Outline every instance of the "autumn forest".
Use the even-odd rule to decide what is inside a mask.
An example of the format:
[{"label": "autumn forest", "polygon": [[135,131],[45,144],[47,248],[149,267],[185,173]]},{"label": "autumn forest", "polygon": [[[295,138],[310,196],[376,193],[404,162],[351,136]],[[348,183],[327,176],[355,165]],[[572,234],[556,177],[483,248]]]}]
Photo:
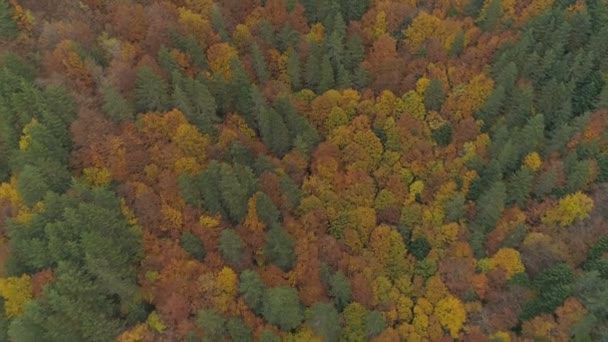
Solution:
[{"label": "autumn forest", "polygon": [[0,341],[20,342],[251,341],[269,342],[448,341],[608,341],[608,0],[0,0]]}]

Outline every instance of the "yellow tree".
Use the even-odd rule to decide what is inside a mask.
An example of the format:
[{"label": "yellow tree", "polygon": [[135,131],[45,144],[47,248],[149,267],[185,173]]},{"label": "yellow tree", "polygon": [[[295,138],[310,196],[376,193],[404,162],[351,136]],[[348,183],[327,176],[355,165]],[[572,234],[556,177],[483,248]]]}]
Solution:
[{"label": "yellow tree", "polygon": [[31,301],[33,296],[31,278],[29,275],[25,275],[18,277],[0,278],[0,296],[5,299],[5,310],[8,318],[20,316],[23,312],[26,304]]},{"label": "yellow tree", "polygon": [[418,50],[427,39],[439,28],[441,24],[441,20],[435,16],[431,15],[424,11],[421,11],[419,15],[415,18],[410,26],[404,31],[406,43],[414,51]]},{"label": "yellow tree", "polygon": [[461,330],[466,320],[466,311],[463,303],[455,297],[450,295],[438,302],[435,308],[435,312],[434,312],[442,326],[444,326],[450,333],[451,337],[458,338],[460,330]]},{"label": "yellow tree", "polygon": [[231,60],[239,55],[236,49],[227,43],[218,43],[209,47],[207,54],[209,66],[213,73],[217,73],[223,75],[224,78],[229,79],[231,78]]},{"label": "yellow tree", "polygon": [[501,267],[505,272],[507,279],[509,279],[515,274],[519,273],[524,272],[525,268],[522,262],[520,254],[517,250],[510,248],[501,248],[491,259],[492,268],[497,267]]},{"label": "yellow tree", "polygon": [[587,218],[589,216],[589,212],[593,209],[594,204],[593,200],[582,192],[578,192],[573,194],[568,195],[560,200],[557,206],[555,206],[547,211],[546,215],[542,218],[542,222],[546,224],[556,224],[563,227],[571,224],[576,220]]}]

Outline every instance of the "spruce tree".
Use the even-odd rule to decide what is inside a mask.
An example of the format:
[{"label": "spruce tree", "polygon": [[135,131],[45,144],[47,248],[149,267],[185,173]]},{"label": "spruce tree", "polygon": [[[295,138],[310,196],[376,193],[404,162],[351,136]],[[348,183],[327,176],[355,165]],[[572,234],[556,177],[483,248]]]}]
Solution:
[{"label": "spruce tree", "polygon": [[424,94],[424,99],[425,107],[429,110],[434,111],[438,111],[445,100],[445,92],[444,88],[443,81],[436,79],[432,79]]},{"label": "spruce tree", "polygon": [[224,229],[221,233],[219,240],[219,249],[220,253],[225,260],[234,265],[238,265],[242,259],[243,253],[244,244],[242,240],[238,234],[232,229]]},{"label": "spruce tree", "polygon": [[103,99],[103,105],[102,107],[104,111],[112,121],[119,122],[133,119],[133,114],[134,110],[130,102],[125,99],[118,91],[115,87],[108,83],[105,83],[101,88],[101,92]]},{"label": "spruce tree", "polygon": [[480,27],[485,31],[492,31],[496,29],[500,23],[502,15],[502,0],[490,0],[490,1],[479,23]]},{"label": "spruce tree", "polygon": [[8,0],[0,0],[0,38],[13,38],[18,32],[16,23],[13,19],[13,13],[12,8]]},{"label": "spruce tree", "polygon": [[253,43],[251,50],[251,55],[253,60],[253,64],[256,74],[259,83],[262,84],[268,80],[268,73],[266,61],[263,53],[260,49],[257,43]]},{"label": "spruce tree", "polygon": [[264,254],[275,264],[285,271],[291,270],[295,262],[294,247],[294,242],[291,236],[282,228],[273,228],[268,231],[267,236],[266,243],[264,247]]},{"label": "spruce tree", "polygon": [[135,83],[135,95],[137,110],[140,112],[149,112],[153,111],[160,112],[165,111],[169,109],[169,99],[166,82],[149,67],[145,66],[138,70]]},{"label": "spruce tree", "polygon": [[296,52],[292,47],[287,50],[287,73],[289,77],[291,82],[291,86],[294,91],[300,90],[302,85],[301,78],[300,63],[299,58]]},{"label": "spruce tree", "polygon": [[317,88],[317,94],[321,94],[333,88],[335,84],[334,75],[334,71],[328,55],[324,55],[321,60],[320,70],[317,70],[320,74],[319,84]]}]

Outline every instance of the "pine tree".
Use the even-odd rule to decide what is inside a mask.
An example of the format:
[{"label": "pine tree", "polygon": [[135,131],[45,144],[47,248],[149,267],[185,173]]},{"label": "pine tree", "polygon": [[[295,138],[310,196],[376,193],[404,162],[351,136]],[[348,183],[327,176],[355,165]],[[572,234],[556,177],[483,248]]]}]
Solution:
[{"label": "pine tree", "polygon": [[268,231],[267,236],[266,243],[264,247],[264,254],[275,264],[285,271],[290,270],[293,266],[295,261],[294,248],[294,242],[291,236],[282,228],[273,228]]},{"label": "pine tree", "polygon": [[256,128],[255,115],[254,108],[255,108],[252,96],[252,90],[253,86],[247,74],[239,60],[236,58],[232,60],[232,66],[233,74],[228,87],[236,112],[241,115],[249,127]]},{"label": "pine tree", "polygon": [[47,191],[50,191],[50,186],[48,185],[48,181],[41,170],[37,166],[31,165],[26,165],[23,170],[19,175],[17,183],[17,189],[20,195],[28,206],[32,206],[39,201],[45,196]]},{"label": "pine tree", "polygon": [[432,79],[424,94],[424,99],[425,107],[429,110],[434,111],[438,111],[445,100],[445,93],[443,81],[436,79]]},{"label": "pine tree", "polygon": [[13,38],[18,32],[16,23],[14,22],[13,17],[12,8],[8,0],[0,0],[0,38]]},{"label": "pine tree", "polygon": [[180,246],[193,257],[199,261],[203,262],[206,256],[206,251],[204,246],[201,240],[195,235],[190,232],[186,232],[181,236]]},{"label": "pine tree", "polygon": [[463,53],[464,49],[465,42],[464,31],[460,30],[456,35],[454,41],[451,46],[449,52],[450,56],[453,56],[458,57]]},{"label": "pine tree", "polygon": [[226,334],[226,321],[221,315],[216,312],[212,310],[201,310],[197,316],[196,322],[196,326],[204,330],[205,332],[205,337],[204,341],[209,342],[214,341],[218,341],[223,340]]},{"label": "pine tree", "polygon": [[297,290],[295,288],[287,287],[276,287],[268,290],[264,300],[262,313],[266,321],[277,326],[284,331],[289,331],[298,327],[304,318],[302,307],[299,301]]},{"label": "pine tree", "polygon": [[263,53],[260,49],[257,43],[254,43],[251,48],[251,52],[253,63],[257,78],[259,83],[262,84],[268,80],[268,74],[266,61]]},{"label": "pine tree", "polygon": [[242,222],[246,215],[247,211],[247,203],[248,197],[247,189],[240,181],[234,169],[227,164],[221,164],[220,169],[220,175],[219,184],[217,185],[221,199],[222,206],[225,208],[229,219],[236,224]]},{"label": "pine tree", "polygon": [[[187,194],[185,197],[188,203],[199,203],[204,204],[204,208],[213,214],[220,214],[226,219],[228,216],[222,204],[222,193],[220,190],[220,183],[222,179],[222,166],[216,161],[211,161],[208,166],[196,179],[192,179],[193,184],[189,184],[186,177],[184,182],[180,182],[180,187],[183,193]],[[197,191],[190,190],[189,185],[194,185]],[[202,201],[198,202],[198,192],[202,195]]]},{"label": "pine tree", "polygon": [[351,300],[352,291],[350,283],[347,277],[340,271],[338,271],[331,277],[329,282],[330,286],[330,294],[334,299],[335,304],[339,311],[342,311]]},{"label": "pine tree", "polygon": [[133,119],[133,114],[134,110],[130,102],[125,99],[117,90],[117,89],[110,84],[106,82],[101,88],[101,92],[103,99],[103,109],[105,113],[109,116],[109,118],[115,122],[119,122]]},{"label": "pine tree", "polygon": [[339,65],[338,67],[336,81],[336,87],[339,89],[346,89],[351,88],[352,84],[350,73],[345,69],[343,65]]},{"label": "pine tree", "polygon": [[230,318],[226,324],[227,331],[232,341],[253,342],[253,337],[252,333],[251,328],[244,323],[241,319],[235,318]]},{"label": "pine tree", "polygon": [[271,228],[278,228],[280,224],[280,213],[268,195],[263,192],[259,192],[257,196],[256,205],[256,210],[259,217],[261,219]]},{"label": "pine tree", "polygon": [[329,56],[325,55],[321,59],[320,71],[318,71],[320,74],[319,84],[317,88],[317,94],[321,94],[333,88],[335,84],[334,76],[334,72]]},{"label": "pine tree", "polygon": [[299,58],[296,52],[292,47],[287,50],[287,73],[289,77],[291,82],[291,86],[294,91],[300,90],[302,85],[301,79],[300,64]]},{"label": "pine tree", "polygon": [[319,69],[319,65],[321,65],[322,57],[322,51],[320,46],[315,42],[309,42],[309,52],[305,67],[305,79],[307,87],[311,89],[317,89],[320,81]]},{"label": "pine tree", "polygon": [[489,4],[485,10],[482,14],[482,17],[478,19],[480,27],[485,31],[491,31],[495,30],[498,26],[500,22],[502,15],[502,0],[490,0]]},{"label": "pine tree", "polygon": [[211,23],[214,31],[218,33],[222,40],[226,42],[230,41],[230,35],[229,35],[225,25],[224,18],[221,12],[220,7],[216,4],[214,4],[212,9],[211,16]]},{"label": "pine tree", "polygon": [[264,284],[257,273],[253,271],[249,270],[245,270],[240,274],[239,291],[240,293],[247,304],[255,313],[260,314],[262,313],[263,300],[265,293],[266,289]]},{"label": "pine tree", "polygon": [[310,315],[308,316],[307,323],[313,330],[317,336],[321,337],[326,341],[338,341],[340,334],[341,326],[339,313],[333,305],[329,303],[315,303],[310,309]]},{"label": "pine tree", "polygon": [[347,39],[345,50],[345,54],[343,64],[346,69],[350,71],[354,71],[360,64],[365,58],[365,49],[359,35],[350,35]]},{"label": "pine tree", "polygon": [[238,265],[242,259],[243,253],[244,244],[242,240],[238,234],[232,229],[224,229],[221,234],[219,240],[219,249],[220,253],[225,260],[234,265]]},{"label": "pine tree", "polygon": [[369,74],[367,70],[361,65],[359,65],[355,70],[355,71],[352,78],[353,85],[357,88],[355,89],[361,90],[365,88],[369,85],[370,81]]},{"label": "pine tree", "polygon": [[153,111],[160,112],[165,111],[169,109],[169,100],[166,82],[149,67],[145,66],[138,70],[135,85],[135,96],[137,108],[136,109],[140,112],[149,112]]},{"label": "pine tree", "polygon": [[163,45],[158,52],[158,60],[159,64],[169,76],[177,72],[182,72],[180,67],[175,60],[175,59],[170,53],[166,46]]},{"label": "pine tree", "polygon": [[174,105],[184,113],[188,120],[203,132],[207,134],[213,134],[215,130],[212,124],[219,121],[216,113],[217,109],[216,103],[207,86],[201,80],[182,77],[176,74],[174,76],[175,82],[173,97]]}]

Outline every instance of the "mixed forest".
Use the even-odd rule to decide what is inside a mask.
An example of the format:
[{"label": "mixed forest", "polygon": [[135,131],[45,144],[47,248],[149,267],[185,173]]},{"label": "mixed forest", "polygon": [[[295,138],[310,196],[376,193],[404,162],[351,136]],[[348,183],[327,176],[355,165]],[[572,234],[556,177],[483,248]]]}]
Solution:
[{"label": "mixed forest", "polygon": [[0,0],[0,341],[24,342],[247,341],[276,342],[341,341],[608,341],[608,1],[599,0]]}]

